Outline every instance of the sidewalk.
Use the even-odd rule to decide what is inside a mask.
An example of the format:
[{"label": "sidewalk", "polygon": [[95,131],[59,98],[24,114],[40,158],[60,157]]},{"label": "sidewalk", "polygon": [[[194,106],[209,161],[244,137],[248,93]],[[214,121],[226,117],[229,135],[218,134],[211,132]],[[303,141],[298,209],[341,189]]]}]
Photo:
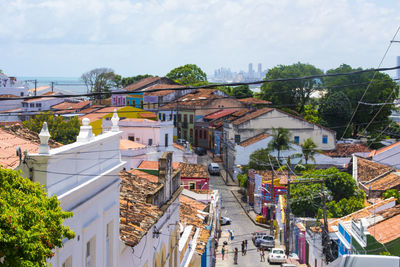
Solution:
[{"label": "sidewalk", "polygon": [[[223,267],[224,266],[232,266],[232,262],[231,258],[233,258],[233,254],[228,252],[231,252],[230,246],[229,233],[226,231],[222,231],[221,234],[221,236],[218,243],[218,246],[216,254],[216,264],[215,266]],[[229,244],[226,247],[225,245],[226,250],[224,260],[222,260],[222,256],[221,252],[224,240],[225,241]]]}]

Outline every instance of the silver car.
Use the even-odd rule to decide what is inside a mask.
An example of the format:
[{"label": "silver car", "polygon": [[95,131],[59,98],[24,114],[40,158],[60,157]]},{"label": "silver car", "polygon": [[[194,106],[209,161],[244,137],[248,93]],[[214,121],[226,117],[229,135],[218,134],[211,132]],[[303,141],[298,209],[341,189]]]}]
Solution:
[{"label": "silver car", "polygon": [[262,248],[266,249],[270,249],[275,247],[275,241],[273,236],[268,235],[264,235],[262,236],[256,240],[256,246]]}]

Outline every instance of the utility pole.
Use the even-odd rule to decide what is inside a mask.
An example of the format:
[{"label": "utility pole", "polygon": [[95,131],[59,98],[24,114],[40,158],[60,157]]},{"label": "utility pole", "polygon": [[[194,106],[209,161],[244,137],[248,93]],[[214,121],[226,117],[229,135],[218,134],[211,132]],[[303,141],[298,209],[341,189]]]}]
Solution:
[{"label": "utility pole", "polygon": [[35,78],[34,82],[35,88],[34,94],[36,97],[37,93],[37,81]]},{"label": "utility pole", "polygon": [[272,170],[271,183],[271,194],[270,192],[271,198],[271,204],[272,204],[270,208],[270,233],[273,237],[274,233],[274,223],[273,225],[274,218],[275,204],[274,187],[274,171],[273,166],[271,166]]},{"label": "utility pole", "polygon": [[286,214],[285,231],[285,252],[288,257],[289,253],[289,248],[290,226],[290,216],[291,212],[290,205],[290,183],[291,185],[290,176],[290,159],[288,156],[287,163],[288,167],[289,165],[288,171],[288,175],[287,173],[288,179],[287,190],[286,205],[286,209],[285,216]]},{"label": "utility pole", "polygon": [[326,202],[326,198],[324,190],[324,181],[322,181],[321,184],[321,197],[323,209],[323,215],[324,225],[322,231],[322,240],[323,252],[325,255],[326,262],[328,262],[332,261],[332,258],[329,252],[330,240],[329,236],[328,223],[327,217]]},{"label": "utility pole", "polygon": [[51,90],[53,93],[54,89],[54,82],[51,82]]}]

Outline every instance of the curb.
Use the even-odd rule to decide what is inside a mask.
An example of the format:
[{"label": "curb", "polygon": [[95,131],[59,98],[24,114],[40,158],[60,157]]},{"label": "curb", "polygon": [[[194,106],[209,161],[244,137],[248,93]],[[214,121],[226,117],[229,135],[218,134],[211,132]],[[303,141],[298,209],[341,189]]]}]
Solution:
[{"label": "curb", "polygon": [[261,224],[255,221],[248,213],[242,203],[242,202],[236,195],[233,191],[232,189],[231,192],[240,205],[244,211],[245,213],[254,224],[260,227],[262,227],[266,229],[269,229],[269,227],[263,224]]}]

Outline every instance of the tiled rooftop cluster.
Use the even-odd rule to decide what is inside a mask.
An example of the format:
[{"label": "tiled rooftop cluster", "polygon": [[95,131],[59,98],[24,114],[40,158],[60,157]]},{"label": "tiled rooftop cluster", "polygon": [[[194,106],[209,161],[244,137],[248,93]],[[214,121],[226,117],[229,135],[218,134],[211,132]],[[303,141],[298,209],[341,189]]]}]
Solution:
[{"label": "tiled rooftop cluster", "polygon": [[154,182],[154,177],[150,179],[145,175],[139,175],[135,172],[130,172],[122,171],[120,174],[121,181],[120,196],[120,238],[129,246],[134,246],[138,244],[140,240],[147,232],[161,217],[163,213],[157,206],[152,204],[149,200],[153,196],[160,190],[162,189],[163,185],[157,182]]},{"label": "tiled rooftop cluster", "polygon": [[371,150],[364,144],[354,144],[350,143],[348,144],[344,143],[342,144],[338,144],[336,145],[336,149],[334,150],[324,152],[324,154],[333,157],[348,157],[355,153],[364,152],[370,152]]}]

